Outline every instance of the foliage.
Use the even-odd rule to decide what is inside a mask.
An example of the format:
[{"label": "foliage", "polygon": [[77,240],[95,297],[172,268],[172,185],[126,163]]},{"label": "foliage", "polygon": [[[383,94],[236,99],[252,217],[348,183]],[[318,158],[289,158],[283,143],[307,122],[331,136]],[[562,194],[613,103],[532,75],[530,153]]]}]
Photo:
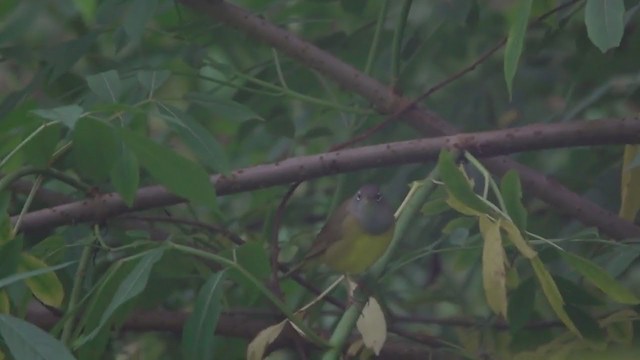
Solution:
[{"label": "foliage", "polygon": [[[180,359],[299,357],[299,350],[330,360],[345,352],[354,357],[398,357],[399,346],[417,358],[469,358],[560,359],[638,356],[639,249],[635,238],[618,239],[586,224],[581,207],[568,216],[566,210],[536,199],[526,171],[514,169],[499,177],[482,164],[482,149],[472,154],[453,147],[409,165],[399,157],[393,167],[340,168],[327,161],[322,173],[309,173],[302,164],[294,181],[305,181],[292,195],[283,211],[278,207],[292,180],[278,171],[286,159],[324,153],[383,122],[387,125],[351,147],[432,136],[391,110],[402,93],[410,99],[429,93],[418,111],[432,111],[465,132],[576,122],[588,129],[591,119],[631,117],[640,111],[638,4],[633,1],[482,1],[238,0],[231,3],[199,0],[63,0],[52,2],[25,1],[0,3],[0,294],[0,358],[77,359],[111,358]],[[340,282],[327,298],[315,295],[333,283],[336,277],[322,268],[288,279],[278,279],[279,266],[301,259],[330,210],[366,182],[382,184],[388,200],[399,207],[395,238],[390,250],[370,272],[365,293],[347,294]],[[560,149],[511,154],[512,158],[553,179],[546,186],[562,184],[582,198],[634,223],[640,204],[640,156],[636,145],[581,148],[567,138]],[[220,10],[260,15],[244,32]],[[264,33],[272,23],[285,35],[281,42],[265,42]],[[371,102],[375,79],[389,89]],[[307,58],[316,45],[331,57]],[[260,175],[247,180],[249,170]]]}]

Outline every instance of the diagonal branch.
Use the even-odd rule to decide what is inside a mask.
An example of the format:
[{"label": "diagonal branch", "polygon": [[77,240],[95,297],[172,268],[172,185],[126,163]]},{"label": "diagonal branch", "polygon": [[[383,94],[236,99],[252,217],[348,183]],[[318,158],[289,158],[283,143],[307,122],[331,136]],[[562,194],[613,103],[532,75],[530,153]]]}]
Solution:
[{"label": "diagonal branch", "polygon": [[[247,33],[254,38],[264,42],[315,70],[339,84],[343,88],[358,94],[371,102],[377,111],[383,114],[392,114],[410,106],[411,100],[391,92],[388,87],[312,44],[252,13],[239,7],[223,1],[209,2],[205,0],[180,0],[186,5],[201,13]],[[484,164],[489,170],[498,175],[502,175],[512,168],[518,171],[524,187],[527,191],[584,223],[594,225],[610,236],[618,238],[637,236],[640,232],[639,228],[587,199],[572,192],[558,182],[524,165],[518,163],[506,157],[498,157],[491,159],[485,159]],[[454,134],[458,130],[434,112],[413,106],[403,117],[412,126],[426,135]]]},{"label": "diagonal branch", "polygon": [[[271,164],[264,164],[234,171],[229,176],[213,175],[210,179],[218,195],[225,195],[330,175],[372,168],[412,163],[423,163],[435,160],[442,148],[453,148],[469,151],[477,157],[482,158],[525,151],[554,148],[615,144],[640,143],[640,120],[636,118],[624,118],[555,124],[539,124],[516,128],[396,142],[293,158]],[[125,213],[181,203],[185,200],[170,193],[162,186],[150,186],[138,190],[133,206],[129,208],[117,193],[104,194],[94,198],[70,203],[25,214],[21,229],[25,231],[50,229],[57,226],[90,221],[99,221]],[[615,238],[640,237],[640,228],[623,221],[608,223],[584,221],[599,228]],[[562,186],[541,175],[536,176],[542,176],[547,186]]]}]

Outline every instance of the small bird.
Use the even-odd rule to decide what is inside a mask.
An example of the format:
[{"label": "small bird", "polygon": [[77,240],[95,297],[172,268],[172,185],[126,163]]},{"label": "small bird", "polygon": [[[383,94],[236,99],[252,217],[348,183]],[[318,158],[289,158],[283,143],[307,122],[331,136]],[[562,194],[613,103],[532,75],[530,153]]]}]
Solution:
[{"label": "small bird", "polygon": [[[334,271],[345,274],[356,274],[364,272],[380,258],[386,250],[393,237],[395,223],[394,212],[376,185],[368,184],[361,187],[354,196],[344,201],[329,217],[326,223],[318,234],[310,250],[300,265],[305,267],[318,262],[325,264]],[[301,266],[295,266],[285,276],[298,269]]]}]

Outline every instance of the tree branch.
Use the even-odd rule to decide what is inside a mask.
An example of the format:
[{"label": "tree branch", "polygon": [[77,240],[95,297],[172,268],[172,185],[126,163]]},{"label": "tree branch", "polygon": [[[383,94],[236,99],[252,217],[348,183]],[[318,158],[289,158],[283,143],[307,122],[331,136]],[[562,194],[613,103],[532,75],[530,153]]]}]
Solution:
[{"label": "tree branch", "polygon": [[[211,2],[203,0],[180,0],[186,5],[217,20],[247,33],[254,38],[264,42],[315,70],[339,84],[343,88],[358,94],[371,102],[377,111],[383,114],[392,114],[412,104],[410,99],[394,94],[384,85],[310,43],[254,14],[246,10],[223,1]],[[615,214],[572,192],[547,176],[505,157],[485,159],[484,164],[489,170],[498,175],[502,175],[512,168],[519,172],[525,190],[541,199],[586,224],[594,225],[610,236],[617,238],[639,236],[640,228],[620,218]],[[457,129],[432,111],[412,107],[404,116],[410,125],[427,135],[456,133]]]},{"label": "tree branch", "polygon": [[[539,124],[509,129],[405,141],[369,146],[314,155],[290,158],[273,164],[265,164],[234,171],[228,176],[214,174],[211,179],[218,195],[225,195],[329,175],[371,168],[412,163],[422,163],[434,160],[442,148],[454,148],[468,151],[480,158],[526,151],[575,146],[640,143],[640,121],[637,117],[556,124]],[[186,201],[170,193],[162,186],[150,186],[138,190],[133,206],[129,208],[117,193],[108,193],[92,198],[25,214],[21,227],[24,231],[49,229],[57,226],[89,221],[98,221],[124,213],[177,204]],[[614,238],[640,237],[640,228],[613,215],[614,220],[588,222],[589,218],[582,218],[587,224],[596,226]],[[535,184],[553,187],[562,186],[548,178],[529,170],[543,179]],[[581,198],[574,193],[561,192],[558,196]],[[580,206],[579,202],[574,205],[581,211]]]}]

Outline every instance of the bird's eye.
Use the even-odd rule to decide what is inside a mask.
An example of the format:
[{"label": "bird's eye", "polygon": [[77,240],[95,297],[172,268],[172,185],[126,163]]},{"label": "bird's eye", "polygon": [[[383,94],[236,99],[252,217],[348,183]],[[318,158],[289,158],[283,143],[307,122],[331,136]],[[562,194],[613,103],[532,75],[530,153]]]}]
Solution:
[{"label": "bird's eye", "polygon": [[361,199],[361,193],[359,192],[357,192],[355,197],[357,201],[360,201]]},{"label": "bird's eye", "polygon": [[375,198],[376,202],[378,202],[382,200],[382,195],[381,193],[377,193]]}]

